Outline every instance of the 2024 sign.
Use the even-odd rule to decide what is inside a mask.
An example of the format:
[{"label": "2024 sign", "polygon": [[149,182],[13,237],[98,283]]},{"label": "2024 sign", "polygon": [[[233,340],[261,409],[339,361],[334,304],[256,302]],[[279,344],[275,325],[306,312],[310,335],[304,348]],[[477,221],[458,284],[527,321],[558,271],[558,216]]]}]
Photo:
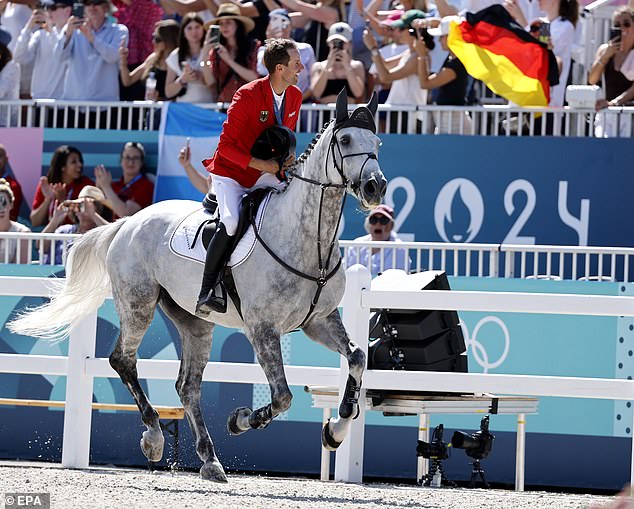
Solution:
[{"label": "2024 sign", "polygon": [[[447,182],[438,193],[434,206],[434,223],[439,236],[446,242],[472,242],[479,233],[485,218],[485,203],[479,188],[470,180],[463,178],[456,178]],[[525,203],[502,241],[505,244],[536,244],[536,236],[522,234],[522,230],[533,213],[537,202],[537,194],[533,185],[527,179],[515,179],[505,188],[503,197],[505,213],[510,217],[515,213],[514,197],[521,192],[525,195]],[[575,217],[568,209],[568,181],[559,181],[558,186],[557,206],[559,218],[563,224],[571,228],[577,235],[577,246],[588,246],[588,240],[590,209],[590,199],[580,199],[580,217]],[[416,188],[407,177],[400,176],[389,180],[385,202],[393,206],[395,192],[401,188],[405,193],[405,200],[395,219],[395,229],[400,232],[400,228],[412,212],[416,198]],[[463,232],[448,232],[448,227],[452,222],[452,212],[456,199],[468,210],[468,225]],[[412,240],[413,235],[399,233],[403,240]]]}]

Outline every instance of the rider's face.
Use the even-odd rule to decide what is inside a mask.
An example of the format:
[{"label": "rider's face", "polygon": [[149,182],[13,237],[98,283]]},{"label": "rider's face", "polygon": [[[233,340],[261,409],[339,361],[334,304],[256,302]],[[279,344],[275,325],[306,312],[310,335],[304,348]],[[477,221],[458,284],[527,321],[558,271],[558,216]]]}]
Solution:
[{"label": "rider's face", "polygon": [[299,75],[304,68],[303,64],[301,62],[298,50],[296,49],[289,49],[288,52],[289,56],[289,60],[288,65],[285,66],[281,64],[280,65],[282,69],[282,77],[285,83],[289,85],[295,85],[298,83]]}]

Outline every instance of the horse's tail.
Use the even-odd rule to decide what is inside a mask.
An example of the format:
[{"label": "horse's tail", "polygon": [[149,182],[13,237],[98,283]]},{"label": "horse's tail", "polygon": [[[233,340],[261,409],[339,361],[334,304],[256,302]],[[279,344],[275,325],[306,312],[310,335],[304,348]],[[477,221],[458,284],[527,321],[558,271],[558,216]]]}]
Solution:
[{"label": "horse's tail", "polygon": [[8,327],[12,332],[27,336],[50,340],[60,340],[65,338],[76,324],[100,307],[111,291],[109,276],[106,269],[106,256],[109,246],[126,219],[120,219],[119,221],[90,230],[75,243],[70,251],[66,266],[66,278],[64,282],[57,282],[59,292],[52,296],[49,302],[20,313],[17,318],[8,323]]}]

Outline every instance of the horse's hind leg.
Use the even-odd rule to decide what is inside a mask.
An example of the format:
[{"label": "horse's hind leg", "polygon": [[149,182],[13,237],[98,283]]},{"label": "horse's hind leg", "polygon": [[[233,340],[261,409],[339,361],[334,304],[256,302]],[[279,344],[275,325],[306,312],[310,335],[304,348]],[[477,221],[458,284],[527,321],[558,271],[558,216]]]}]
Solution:
[{"label": "horse's hind leg", "polygon": [[162,290],[159,304],[174,323],[181,337],[182,349],[181,361],[178,378],[176,382],[176,390],[182,402],[188,422],[196,441],[196,450],[198,455],[203,462],[200,473],[203,478],[219,482],[228,482],[224,470],[215,453],[214,446],[205,424],[200,406],[202,375],[209,358],[214,324],[196,317],[179,307],[166,292]]},{"label": "horse's hind leg", "polygon": [[227,429],[231,434],[238,435],[250,429],[260,429],[266,427],[274,417],[287,410],[291,406],[292,394],[288,386],[285,376],[280,341],[280,333],[267,323],[252,328],[246,331],[254,348],[257,358],[269,382],[271,393],[271,403],[254,411],[245,407],[238,408],[231,413],[227,422]]},{"label": "horse's hind leg", "polygon": [[147,430],[143,433],[140,445],[145,456],[151,461],[159,461],[163,455],[164,438],[160,425],[158,412],[151,405],[139,382],[136,365],[138,348],[152,320],[159,293],[159,286],[147,282],[143,285],[136,284],[118,285],[113,284],[113,295],[117,311],[120,318],[120,334],[114,349],[109,358],[110,364],[119,375],[122,381],[128,388],[136,402]]},{"label": "horse's hind leg", "polygon": [[322,442],[325,448],[332,450],[336,450],[345,438],[349,430],[352,420],[356,418],[359,412],[358,401],[366,359],[364,352],[353,342],[349,338],[341,320],[338,310],[335,310],[324,319],[313,319],[302,330],[313,340],[346,357],[349,368],[349,374],[344,394],[339,407],[338,418],[329,420],[324,426],[322,433]]}]

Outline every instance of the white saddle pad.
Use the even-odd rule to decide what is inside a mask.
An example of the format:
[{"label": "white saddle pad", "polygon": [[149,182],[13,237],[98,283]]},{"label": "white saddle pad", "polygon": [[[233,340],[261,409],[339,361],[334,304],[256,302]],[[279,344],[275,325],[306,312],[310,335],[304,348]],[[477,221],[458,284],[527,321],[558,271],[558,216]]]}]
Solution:
[{"label": "white saddle pad", "polygon": [[[202,230],[201,225],[205,222],[215,217],[203,208],[200,208],[186,216],[176,228],[170,240],[169,246],[171,251],[178,256],[204,264],[206,255],[206,251],[202,241]],[[250,226],[234,250],[228,264],[231,267],[235,267],[245,261],[251,253],[255,245],[256,240],[252,225]],[[260,205],[256,217],[256,224],[259,230],[261,227],[262,219],[271,196],[270,192],[264,199]]]}]

